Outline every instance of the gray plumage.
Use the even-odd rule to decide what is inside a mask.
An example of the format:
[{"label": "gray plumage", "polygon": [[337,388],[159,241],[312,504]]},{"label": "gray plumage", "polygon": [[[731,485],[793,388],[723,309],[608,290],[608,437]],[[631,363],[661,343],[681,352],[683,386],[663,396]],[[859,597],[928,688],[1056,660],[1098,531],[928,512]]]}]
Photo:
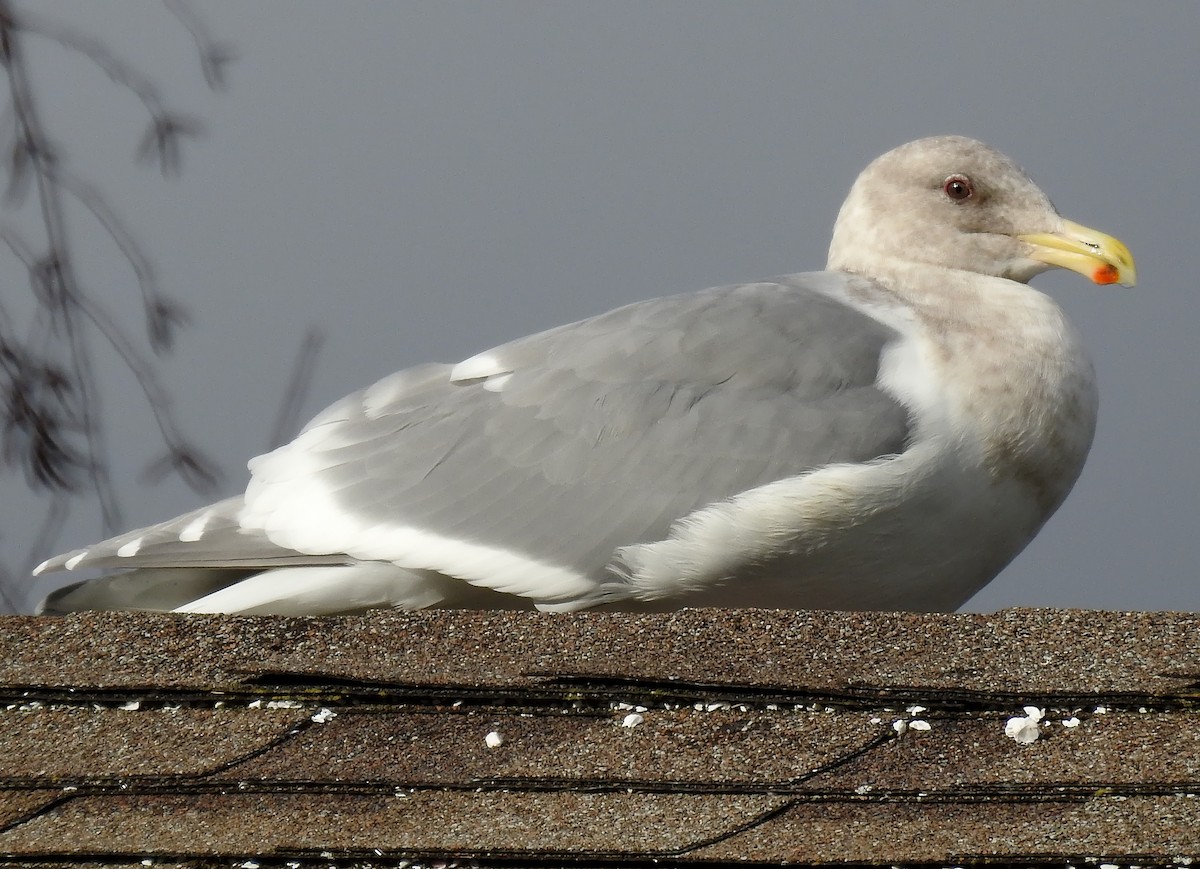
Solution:
[{"label": "gray plumage", "polygon": [[[985,513],[987,462],[956,472],[974,450],[958,451],[950,436],[988,442],[987,426],[932,423],[943,403],[923,395],[941,370],[927,351],[945,345],[929,324],[952,335],[985,328],[986,308],[948,319],[935,303],[943,286],[969,308],[983,303],[957,286],[963,274],[900,274],[855,269],[809,273],[642,302],[511,342],[456,365],[427,365],[399,372],[337,402],[313,420],[295,442],[254,461],[248,494],[47,561],[39,570],[132,567],[134,571],[54,592],[42,606],[47,613],[92,608],[137,608],[299,613],[351,612],[374,606],[500,606],[658,608],[688,604],[942,608],[956,606],[1018,551],[1070,488],[1092,435],[1089,420],[1056,420],[1034,437],[1062,437],[1063,426],[1078,428],[1072,463],[1054,478],[1052,497],[1029,512],[1019,491],[1000,487],[995,521],[1009,526],[956,544],[957,518],[945,522],[945,535],[920,529],[919,510],[941,523],[967,491],[963,522]],[[1014,231],[1056,232],[1062,221],[1024,174],[980,143],[945,136],[916,150],[936,187],[949,174],[982,165],[1004,183],[989,186],[993,200],[1006,193],[1041,219]],[[1091,396],[1090,369],[1069,340],[1045,351],[1063,370],[1055,395]],[[1018,280],[1046,267],[1011,233]],[[921,551],[942,544],[980,547],[979,555]],[[882,485],[876,508],[863,493]],[[846,511],[835,501],[841,488],[849,492]],[[912,463],[912,486],[898,473]],[[962,391],[950,383],[947,402]]]}]

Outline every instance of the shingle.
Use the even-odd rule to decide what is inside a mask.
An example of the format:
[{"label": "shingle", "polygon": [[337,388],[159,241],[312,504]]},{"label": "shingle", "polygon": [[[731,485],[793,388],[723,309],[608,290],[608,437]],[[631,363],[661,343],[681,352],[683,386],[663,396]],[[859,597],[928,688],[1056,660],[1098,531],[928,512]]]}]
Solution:
[{"label": "shingle", "polygon": [[138,711],[80,707],[0,711],[0,786],[23,780],[48,780],[57,784],[111,778],[199,775],[261,750],[288,732],[298,720],[307,721],[308,715],[298,716],[296,710],[246,709],[195,710],[154,708]]},{"label": "shingle", "polygon": [[23,856],[52,854],[237,855],[334,851],[341,854],[449,852],[459,854],[574,852],[610,854],[672,853],[693,848],[735,831],[785,804],[781,799],[758,795],[720,796],[674,794],[470,792],[441,791],[385,796],[330,794],[226,794],[76,798],[18,828],[0,834],[0,852]]},{"label": "shingle", "polygon": [[1200,799],[1182,795],[1151,797],[1108,797],[1084,801],[892,803],[865,801],[800,802],[774,818],[713,845],[690,852],[689,859],[739,862],[747,858],[766,863],[967,863],[980,858],[1020,860],[1140,863],[1161,861],[1163,856],[1196,855],[1200,850]]},{"label": "shingle", "polygon": [[[514,714],[446,710],[438,713],[343,714],[325,726],[312,728],[273,750],[228,769],[217,778],[326,782],[388,782],[409,786],[495,782],[517,783],[672,784],[720,789],[777,786],[796,781],[891,734],[891,726],[871,723],[868,713],[827,714],[821,713],[741,712],[733,708],[701,712],[688,710],[647,710],[636,727],[622,726],[626,710],[600,717],[560,713]],[[487,748],[484,736],[496,730],[504,740],[498,748]]]},{"label": "shingle", "polygon": [[62,796],[62,792],[57,789],[32,789],[22,790],[0,789],[0,828],[6,827],[34,814],[41,809],[49,805]]},{"label": "shingle", "polygon": [[901,791],[924,792],[1050,788],[1095,789],[1113,785],[1136,786],[1146,789],[1161,789],[1175,786],[1200,789],[1200,711],[1159,714],[1131,712],[1090,713],[1089,709],[1075,727],[1062,726],[1062,716],[1048,716],[1037,741],[1024,746],[1004,734],[1005,716],[990,715],[958,720],[932,720],[930,731],[908,734],[901,740],[874,748],[827,772],[814,777],[806,784],[813,789],[850,790],[868,785],[873,792]]},{"label": "shingle", "polygon": [[84,687],[236,688],[252,677],[297,676],[454,688],[554,687],[556,677],[679,685],[737,685],[748,689],[858,696],[943,693],[962,698],[1036,696],[1051,686],[1057,695],[1194,696],[1200,675],[1200,615],[1011,609],[994,615],[815,612],[686,610],[662,615],[448,611],[411,613],[382,611],[354,618],[183,617],[149,613],[99,614],[13,620],[0,637],[0,682],[16,685],[46,683]]},{"label": "shingle", "polygon": [[[9,707],[0,717],[0,856],[34,862],[238,861],[263,855],[312,865],[379,857],[482,864],[757,862],[970,864],[1095,859],[1157,865],[1200,853],[1200,639],[1200,617],[1192,614],[1013,610],[988,616],[700,610],[655,615],[470,612],[376,613],[362,618],[306,619],[94,613],[62,619],[0,618],[0,687]],[[1005,721],[1030,704],[1047,709],[1036,741],[1022,745],[1005,734]]]}]

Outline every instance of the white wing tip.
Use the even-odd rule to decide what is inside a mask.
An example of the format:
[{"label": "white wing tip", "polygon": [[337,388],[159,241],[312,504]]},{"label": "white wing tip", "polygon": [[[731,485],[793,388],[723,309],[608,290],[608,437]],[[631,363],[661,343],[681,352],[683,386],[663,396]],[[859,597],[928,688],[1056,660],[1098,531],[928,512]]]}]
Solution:
[{"label": "white wing tip", "polygon": [[177,538],[180,542],[195,542],[201,539],[208,523],[215,512],[211,510],[207,510],[190,522],[178,533]]},{"label": "white wing tip", "polygon": [[118,547],[116,555],[121,558],[129,558],[137,555],[141,548],[144,541],[144,537],[140,536]]}]

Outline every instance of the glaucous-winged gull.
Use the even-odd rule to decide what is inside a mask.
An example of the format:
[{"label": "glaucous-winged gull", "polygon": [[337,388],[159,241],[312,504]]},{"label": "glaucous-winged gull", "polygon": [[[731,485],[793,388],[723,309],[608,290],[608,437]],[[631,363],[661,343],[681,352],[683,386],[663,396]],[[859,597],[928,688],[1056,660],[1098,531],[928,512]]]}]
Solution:
[{"label": "glaucous-winged gull", "polygon": [[48,561],[37,570],[128,567],[132,571],[81,583],[49,595],[44,611],[133,608],[207,612],[316,614],[430,606],[655,609],[689,606],[945,610],[957,608],[1019,553],[1068,494],[1081,469],[1093,436],[1097,401],[1092,367],[1059,306],[1025,282],[1048,267],[1065,267],[1101,283],[1134,283],[1134,261],[1120,241],[1064,219],[1016,163],[979,141],[947,136],[911,142],[876,159],[858,177],[837,218],[826,270],[642,302],[499,346],[454,365],[431,364],[401,371],[339,401],[316,417],[293,442],[252,461],[246,494]]}]

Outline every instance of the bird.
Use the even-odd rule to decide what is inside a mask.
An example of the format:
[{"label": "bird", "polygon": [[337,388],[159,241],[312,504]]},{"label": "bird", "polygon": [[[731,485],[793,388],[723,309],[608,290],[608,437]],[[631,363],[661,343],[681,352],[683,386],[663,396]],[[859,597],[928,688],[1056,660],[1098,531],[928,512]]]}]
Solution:
[{"label": "bird", "polygon": [[1065,268],[1101,284],[1135,284],[1135,260],[1120,240],[1063,218],[1026,172],[995,148],[964,136],[936,136],[907,143],[873,160],[855,180],[834,222],[826,269],[639,302],[500,345],[459,362],[408,367],[340,400],[316,416],[292,442],[250,461],[246,493],[42,562],[35,573],[90,568],[123,570],[53,591],[38,607],[43,614],[95,609],[294,615],[349,614],[379,607],[655,611],[689,607],[935,611],[956,610],[1018,555],[1065,499],[1082,469],[1096,427],[1097,391],[1093,366],[1061,307],[1027,282],[1049,268]]}]

